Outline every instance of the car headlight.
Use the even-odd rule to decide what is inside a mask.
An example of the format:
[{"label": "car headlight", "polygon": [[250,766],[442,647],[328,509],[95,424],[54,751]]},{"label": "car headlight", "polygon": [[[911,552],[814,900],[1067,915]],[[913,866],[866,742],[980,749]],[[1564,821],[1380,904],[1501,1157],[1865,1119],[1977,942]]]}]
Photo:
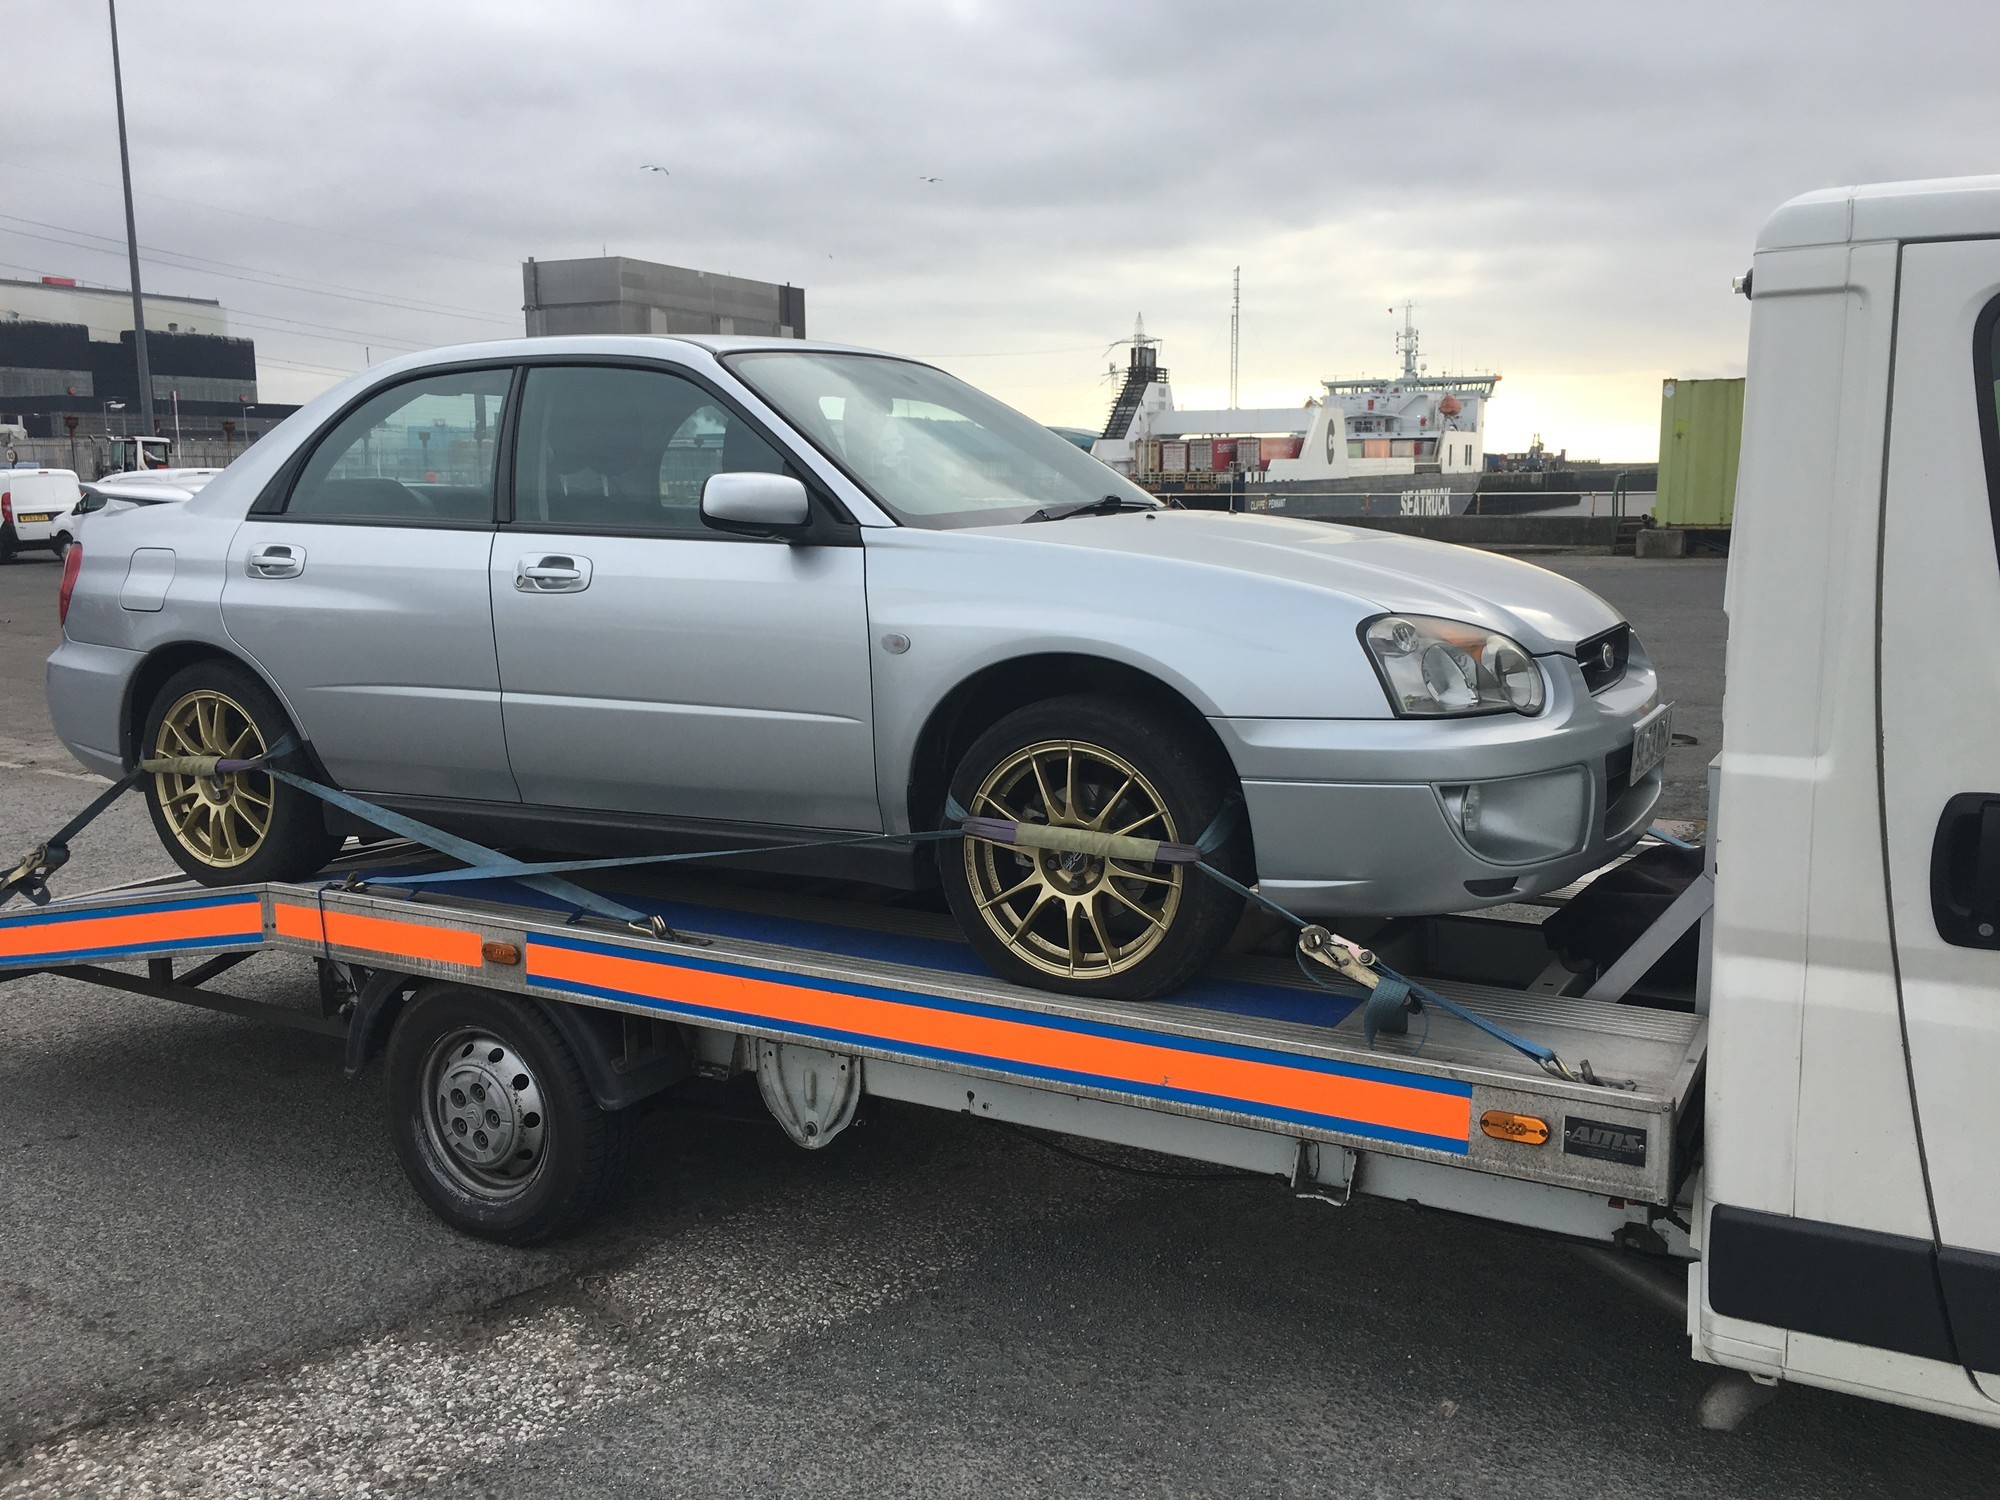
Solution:
[{"label": "car headlight", "polygon": [[1402,717],[1453,717],[1510,711],[1532,716],[1543,708],[1544,688],[1541,670],[1526,650],[1511,638],[1466,623],[1415,615],[1386,615],[1364,623],[1360,635],[1375,664],[1396,714]]}]

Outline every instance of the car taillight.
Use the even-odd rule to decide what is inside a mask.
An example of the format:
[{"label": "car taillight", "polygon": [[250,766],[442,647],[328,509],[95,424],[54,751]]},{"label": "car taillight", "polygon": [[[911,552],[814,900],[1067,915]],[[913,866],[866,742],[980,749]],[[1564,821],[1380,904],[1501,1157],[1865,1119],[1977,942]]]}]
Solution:
[{"label": "car taillight", "polygon": [[0,524],[11,525],[13,521],[10,492],[0,492]]},{"label": "car taillight", "polygon": [[72,542],[65,555],[58,599],[59,624],[65,625],[75,584],[81,568],[83,549],[80,543]]}]

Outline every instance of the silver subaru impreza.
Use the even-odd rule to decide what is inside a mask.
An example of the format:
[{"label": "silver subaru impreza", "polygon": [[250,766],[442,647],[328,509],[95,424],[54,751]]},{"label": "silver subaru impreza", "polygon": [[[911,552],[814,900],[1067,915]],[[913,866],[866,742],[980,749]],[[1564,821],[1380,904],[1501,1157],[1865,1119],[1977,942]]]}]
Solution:
[{"label": "silver subaru impreza", "polygon": [[[827,842],[938,829],[956,814],[1208,846],[1210,862],[1305,917],[1437,913],[1514,900],[1565,884],[1635,841],[1658,798],[1667,724],[1652,666],[1624,619],[1588,590],[1530,565],[1448,545],[1280,517],[1170,510],[1055,434],[932,366],[829,344],[726,338],[568,338],[453,347],[380,366],[320,396],[182,505],[106,509],[69,557],[63,585],[64,642],[48,662],[48,699],[59,733],[86,767],[112,775],[154,755],[252,757],[292,735],[318,778],[436,825],[507,847],[592,854],[756,846],[763,866],[944,892],[973,946],[1001,976],[1073,993],[1132,998],[1171,990],[1213,958],[1236,926],[1242,900],[1188,865],[987,840]],[[218,779],[158,774],[145,783],[155,828],[180,867],[210,884],[304,877],[355,827],[286,783],[252,771]]]}]

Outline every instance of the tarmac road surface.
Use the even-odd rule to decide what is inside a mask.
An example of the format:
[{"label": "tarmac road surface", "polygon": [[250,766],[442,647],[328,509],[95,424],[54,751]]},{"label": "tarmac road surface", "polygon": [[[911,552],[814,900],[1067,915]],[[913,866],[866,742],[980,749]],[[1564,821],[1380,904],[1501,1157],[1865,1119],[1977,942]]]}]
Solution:
[{"label": "tarmac road surface", "polygon": [[[1700,1432],[1689,1412],[1714,1372],[1692,1363],[1677,1315],[1568,1245],[1369,1200],[1338,1210],[1256,1183],[1126,1154],[1111,1171],[987,1123],[892,1106],[824,1154],[796,1151],[743,1092],[722,1089],[646,1116],[633,1180],[616,1210],[555,1249],[511,1252],[454,1235],[431,1219],[402,1179],[382,1129],[379,1072],[345,1085],[332,1041],[38,977],[0,988],[0,1495],[1132,1495],[1957,1497],[1995,1493],[2000,1434],[1857,1399],[1793,1388],[1734,1435]],[[40,660],[53,643],[53,565],[0,568],[0,855],[43,836],[97,789],[52,743],[40,702]],[[1720,697],[1719,565],[1555,559],[1632,614],[1702,745],[1675,751],[1673,787],[1699,789]],[[135,799],[94,827],[60,884],[71,892],[167,868]],[[236,992],[310,1005],[310,967],[269,956],[231,974]]]}]

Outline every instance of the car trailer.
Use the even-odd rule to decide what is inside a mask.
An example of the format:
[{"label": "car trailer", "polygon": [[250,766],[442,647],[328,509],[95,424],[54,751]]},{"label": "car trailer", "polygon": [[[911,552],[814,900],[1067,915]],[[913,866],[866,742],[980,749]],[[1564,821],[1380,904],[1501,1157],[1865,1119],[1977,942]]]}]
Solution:
[{"label": "car trailer", "polygon": [[[379,845],[305,882],[205,888],[177,879],[131,885],[0,915],[0,981],[43,972],[344,1038],[349,1076],[386,1051],[396,1146],[417,1188],[448,1223],[489,1237],[522,1242],[568,1227],[592,1208],[611,1177],[593,1143],[629,1106],[691,1078],[754,1075],[773,1116],[796,1144],[818,1150],[843,1133],[864,1097],[890,1098],[1261,1174],[1338,1205],[1360,1192],[1586,1240],[1688,1255],[1686,1187],[1697,1147],[1706,1023],[1699,997],[1693,1014],[1614,1002],[1706,908],[1704,877],[1620,964],[1594,979],[1550,962],[1534,924],[1459,917],[1404,924],[1397,951],[1440,958],[1456,974],[1508,952],[1514,972],[1541,972],[1524,988],[1438,977],[1433,991],[1584,1063],[1586,1082],[1555,1076],[1477,1026],[1433,1005],[1402,1034],[1363,1035],[1364,988],[1316,981],[1283,957],[1232,957],[1174,995],[1146,1002],[1086,1000],[1006,984],[983,969],[947,915],[733,884],[726,875],[624,883],[618,898],[645,912],[641,924],[578,915],[508,880],[386,887]],[[312,1011],[234,998],[211,987],[229,969],[266,950],[317,961],[320,1004]],[[547,1180],[524,1206],[518,1180],[530,1168]],[[590,1150],[556,1150],[564,1126]],[[145,977],[105,966],[143,959]]]}]

